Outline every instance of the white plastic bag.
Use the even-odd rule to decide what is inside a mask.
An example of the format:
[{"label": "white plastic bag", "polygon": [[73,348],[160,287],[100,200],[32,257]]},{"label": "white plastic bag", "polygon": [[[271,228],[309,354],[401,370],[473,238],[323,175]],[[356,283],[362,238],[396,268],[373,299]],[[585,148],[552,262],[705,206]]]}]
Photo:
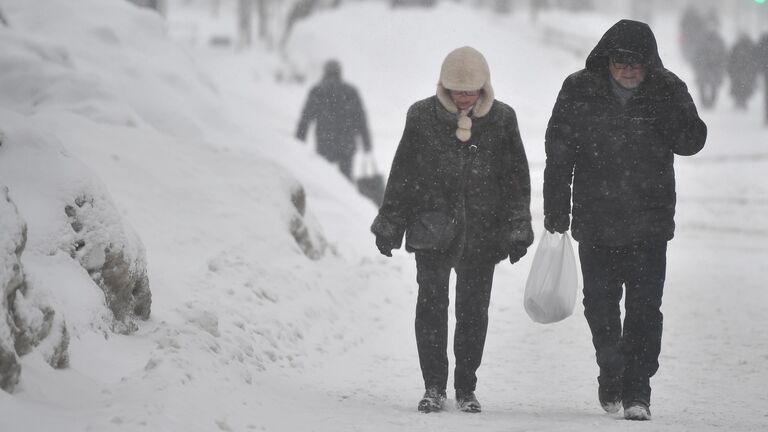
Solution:
[{"label": "white plastic bag", "polygon": [[578,286],[576,262],[569,234],[554,234],[544,230],[537,248],[526,284],[524,295],[524,306],[527,313],[534,322],[543,323],[553,323],[564,319],[573,313]]}]

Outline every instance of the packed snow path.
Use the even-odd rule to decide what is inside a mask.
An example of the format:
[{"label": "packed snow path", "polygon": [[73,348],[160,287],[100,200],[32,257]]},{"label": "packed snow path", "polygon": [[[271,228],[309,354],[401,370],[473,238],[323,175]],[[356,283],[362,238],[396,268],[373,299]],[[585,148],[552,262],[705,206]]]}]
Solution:
[{"label": "packed snow path", "polygon": [[[603,413],[597,402],[594,356],[581,304],[565,322],[545,326],[532,323],[522,308],[522,292],[533,252],[515,265],[500,264],[496,272],[487,345],[476,391],[484,410],[480,415],[456,412],[450,391],[446,412],[424,415],[414,409],[423,391],[413,332],[416,289],[414,258],[400,251],[391,260],[378,255],[367,228],[376,211],[334,170],[291,137],[305,93],[326,57],[340,57],[348,79],[359,87],[370,117],[376,155],[383,169],[391,159],[409,103],[431,94],[443,55],[457,46],[471,44],[487,56],[497,96],[517,110],[532,172],[534,231],[540,234],[544,128],[562,79],[583,65],[583,58],[544,41],[542,28],[519,15],[504,19],[451,4],[432,12],[413,10],[395,12],[379,4],[360,3],[315,17],[297,26],[288,51],[295,67],[307,73],[308,82],[275,84],[272,73],[283,61],[262,48],[240,53],[192,47],[190,63],[182,56],[157,56],[141,67],[160,67],[166,84],[200,64],[202,84],[215,89],[229,117],[203,115],[221,108],[196,95],[197,87],[169,86],[179,98],[171,117],[152,90],[131,92],[141,108],[157,110],[158,131],[88,121],[69,112],[48,112],[41,122],[71,151],[98,172],[146,245],[154,299],[151,319],[132,337],[82,331],[72,337],[70,370],[52,370],[35,355],[24,356],[22,381],[17,394],[0,393],[0,430],[123,431],[469,431],[762,431],[768,427],[768,340],[765,336],[768,270],[768,128],[762,126],[760,100],[752,99],[748,113],[733,111],[724,89],[717,110],[701,113],[711,132],[705,149],[695,157],[677,159],[677,236],[669,245],[661,367],[653,381],[652,422],[639,424]],[[69,47],[73,41],[46,31],[73,22],[114,22],[115,35],[103,29],[91,32],[110,43],[82,46],[96,58],[107,58],[125,34],[148,36],[124,9],[106,17],[103,2],[91,0],[88,8],[51,0],[59,12],[55,21],[20,0],[3,0],[9,20],[25,12],[36,37]],[[323,260],[311,261],[299,252],[283,225],[291,214],[283,203],[297,179],[307,190],[310,226],[319,226],[333,246]],[[553,14],[539,19],[591,43],[618,17],[595,14],[575,16]],[[665,64],[690,84],[694,83],[676,48],[675,16],[660,17],[654,26]],[[122,112],[103,100],[93,106],[119,118]],[[95,60],[89,73],[99,77],[113,70]],[[481,31],[455,32],[468,22],[482,22]],[[185,14],[184,19],[209,19],[205,8]],[[141,73],[130,73],[143,88],[154,89]],[[187,131],[188,135],[171,139],[167,129]],[[72,70],[83,60],[73,51]]]}]

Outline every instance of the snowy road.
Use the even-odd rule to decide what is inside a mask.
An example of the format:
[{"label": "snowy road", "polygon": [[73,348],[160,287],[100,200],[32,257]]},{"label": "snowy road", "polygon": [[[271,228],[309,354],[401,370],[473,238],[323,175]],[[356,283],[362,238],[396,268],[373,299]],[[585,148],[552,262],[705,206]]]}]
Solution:
[{"label": "snowy road", "polygon": [[[414,407],[422,390],[412,326],[415,300],[415,275],[411,256],[395,255],[401,276],[400,283],[377,279],[383,274],[372,271],[371,286],[363,288],[370,317],[354,330],[364,343],[326,359],[328,363],[292,379],[293,388],[280,386],[284,391],[274,409],[285,414],[281,419],[312,430],[433,431],[602,431],[635,430],[641,427],[602,412],[595,397],[597,368],[580,302],[573,316],[560,323],[546,326],[532,323],[522,309],[523,290],[531,254],[517,265],[501,264],[496,271],[489,334],[477,394],[485,408],[481,415],[469,415],[454,410],[450,393],[447,412],[435,415],[418,414]],[[768,346],[766,305],[768,301],[768,238],[765,219],[767,159],[747,157],[740,160],[702,161],[679,159],[676,165],[679,195],[677,236],[670,244],[664,302],[665,326],[660,371],[652,381],[654,421],[641,429],[657,431],[762,431],[768,424]],[[707,148],[727,148],[730,144],[725,138],[730,127],[726,116],[708,115],[711,136]],[[768,131],[754,126],[744,136],[768,136]],[[754,139],[752,151],[759,154],[764,144]],[[540,209],[540,197],[532,204]]]},{"label": "snowy road", "polygon": [[[545,430],[572,431],[658,430],[663,431],[759,431],[768,427],[768,337],[764,334],[768,324],[768,269],[768,130],[761,125],[759,100],[752,99],[751,111],[746,114],[733,110],[723,91],[722,103],[715,111],[701,113],[710,128],[706,148],[695,157],[676,159],[678,193],[677,234],[669,246],[666,291],[664,299],[665,328],[659,374],[652,380],[654,422],[640,426],[601,412],[595,392],[597,369],[582,306],[578,303],[574,316],[558,324],[544,326],[532,323],[522,309],[523,289],[532,253],[515,266],[501,264],[497,269],[492,302],[489,335],[477,391],[485,412],[474,417],[453,410],[451,392],[447,412],[437,415],[420,415],[414,409],[422,390],[412,326],[415,303],[415,274],[412,256],[395,255],[395,280],[381,280],[383,270],[373,272],[362,296],[371,315],[352,329],[364,343],[331,357],[322,366],[303,373],[299,383],[301,413],[296,413],[290,403],[283,419],[314,430],[418,431],[427,430],[463,431],[468,430],[501,431]],[[544,163],[539,141],[549,106],[531,106],[532,114],[524,111],[532,99],[524,98],[518,109],[532,168],[534,232],[541,231],[541,177]],[[675,56],[672,18],[657,26],[661,43],[669,54],[664,61],[691,83],[688,68]],[[393,263],[379,258],[381,264],[393,268]],[[396,140],[397,131],[384,136]],[[285,390],[290,400],[297,392]]]}]

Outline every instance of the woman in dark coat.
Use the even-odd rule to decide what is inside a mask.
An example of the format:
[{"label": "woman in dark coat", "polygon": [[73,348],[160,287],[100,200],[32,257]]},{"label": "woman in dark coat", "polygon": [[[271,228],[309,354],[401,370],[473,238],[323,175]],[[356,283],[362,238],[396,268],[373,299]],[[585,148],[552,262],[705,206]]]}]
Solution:
[{"label": "woman in dark coat", "polygon": [[393,162],[382,206],[371,228],[381,253],[391,257],[391,249],[400,247],[405,232],[405,250],[415,252],[419,290],[415,324],[418,350],[426,391],[418,407],[421,412],[439,411],[443,406],[448,375],[447,338],[448,283],[451,269],[456,271],[456,326],[454,344],[456,363],[454,378],[457,405],[461,411],[478,412],[481,407],[474,394],[477,379],[475,373],[481,362],[488,321],[488,311],[494,266],[508,256],[512,264],[522,257],[533,240],[530,211],[530,183],[528,165],[514,110],[494,97],[488,66],[482,54],[470,47],[463,47],[451,52],[444,60],[436,95],[415,103],[408,111],[405,129]]}]

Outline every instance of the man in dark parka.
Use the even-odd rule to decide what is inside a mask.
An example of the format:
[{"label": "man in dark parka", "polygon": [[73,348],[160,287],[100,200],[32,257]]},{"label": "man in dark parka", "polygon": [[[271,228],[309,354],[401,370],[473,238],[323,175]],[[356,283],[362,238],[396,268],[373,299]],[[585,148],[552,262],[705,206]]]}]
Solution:
[{"label": "man in dark parka", "polygon": [[[674,232],[675,194],[674,155],[694,155],[704,146],[707,131],[683,82],[663,66],[652,31],[645,23],[623,19],[608,30],[586,59],[586,68],[571,75],[566,79],[556,101],[546,134],[546,164],[544,176],[544,202],[545,228],[551,232],[566,232],[573,214],[572,235],[579,243],[579,253],[583,275],[585,315],[590,327],[600,370],[598,392],[601,405],[607,412],[617,412],[623,404],[625,419],[650,420],[650,379],[658,369],[662,330],[661,304],[666,267],[666,247]],[[620,308],[623,284],[626,290],[626,315],[622,326]]]},{"label": "man in dark parka", "polygon": [[335,60],[330,60],[325,64],[323,80],[311,89],[303,109],[296,133],[296,137],[302,141],[306,139],[308,129],[312,121],[316,122],[315,129],[317,152],[332,163],[338,163],[341,171],[347,178],[352,179],[352,167],[353,157],[357,150],[357,138],[360,137],[365,153],[371,152],[371,145],[366,116],[360,96],[355,88],[342,80],[340,63]]},{"label": "man in dark parka", "polygon": [[394,158],[382,206],[371,228],[376,237],[376,244],[382,254],[391,257],[391,250],[400,247],[405,232],[405,250],[416,253],[418,291],[415,324],[418,353],[426,391],[418,406],[420,412],[440,411],[445,400],[448,375],[447,336],[450,273],[453,268],[457,276],[455,309],[456,323],[454,342],[455,365],[454,384],[457,406],[463,412],[479,412],[481,407],[474,394],[486,336],[491,288],[495,264],[508,257],[513,264],[524,256],[533,239],[531,226],[529,169],[514,109],[494,98],[488,66],[482,54],[470,47],[462,47],[450,52],[443,62],[436,95],[413,104],[408,111],[404,132]]}]

